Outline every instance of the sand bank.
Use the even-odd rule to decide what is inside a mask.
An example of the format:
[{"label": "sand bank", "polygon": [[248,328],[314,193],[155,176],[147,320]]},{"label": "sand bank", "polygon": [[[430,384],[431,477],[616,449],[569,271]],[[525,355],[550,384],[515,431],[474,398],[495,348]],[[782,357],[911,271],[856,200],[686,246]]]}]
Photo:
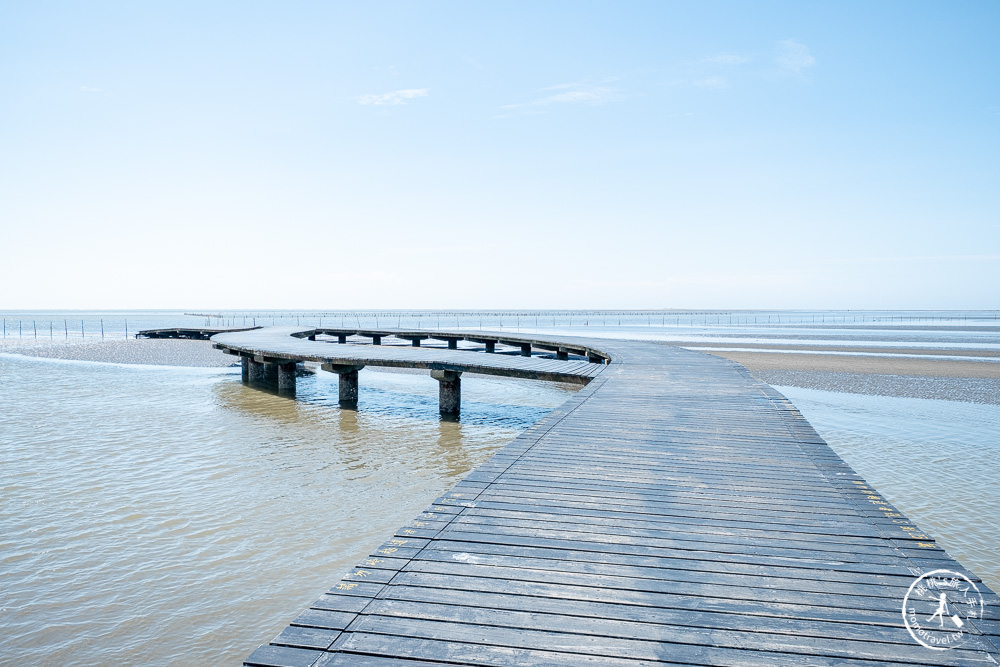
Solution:
[{"label": "sand bank", "polygon": [[[927,359],[907,357],[887,357],[762,352],[748,351],[735,352],[705,351],[739,363],[747,368],[754,377],[769,384],[860,394],[960,401],[985,404],[1000,404],[1000,363],[949,359]],[[830,351],[841,351],[839,347],[831,347]],[[935,351],[947,355],[948,351]]]},{"label": "sand bank", "polygon": [[[799,344],[781,343],[749,343],[741,341],[736,341],[730,346],[750,350],[769,350],[803,352],[813,351],[823,353],[831,352],[846,353],[876,354],[880,355],[893,354],[970,357],[983,357],[1000,358],[1000,350],[980,349],[930,348],[903,346],[896,347],[876,346]],[[730,347],[724,344],[716,343],[699,345],[688,342],[675,342],[670,344],[697,349],[701,347]]]},{"label": "sand bank", "polygon": [[27,344],[23,341],[8,341],[0,347],[0,352],[14,353],[37,357],[115,363],[200,367],[228,367],[237,359],[212,348],[210,341],[159,339],[127,339],[104,341],[58,343],[35,343]]},{"label": "sand bank", "polygon": [[[1000,363],[952,359],[927,359],[907,357],[864,356],[800,353],[785,353],[745,351],[731,352],[705,351],[743,364],[749,371],[791,370],[800,371],[881,374],[928,377],[983,378],[1000,379]],[[946,351],[936,351],[937,354],[951,354]],[[829,351],[840,351],[842,348],[834,348]]]}]

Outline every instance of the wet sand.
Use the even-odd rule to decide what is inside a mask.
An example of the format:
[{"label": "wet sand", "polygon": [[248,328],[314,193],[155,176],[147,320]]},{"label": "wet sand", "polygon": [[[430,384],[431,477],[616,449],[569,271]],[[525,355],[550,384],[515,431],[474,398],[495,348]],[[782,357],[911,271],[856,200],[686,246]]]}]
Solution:
[{"label": "wet sand", "polygon": [[[986,404],[1000,404],[1000,363],[964,360],[838,355],[815,353],[786,353],[747,351],[730,352],[705,350],[705,352],[729,359],[746,367],[755,378],[772,385],[797,387],[859,394],[949,400]],[[927,354],[952,354],[949,350],[936,350]],[[830,346],[829,351],[839,351],[843,348]]]},{"label": "wet sand", "polygon": [[[1000,363],[965,360],[924,359],[908,357],[862,356],[824,354],[741,351],[704,351],[732,360],[743,365],[752,372],[770,370],[883,374],[930,377],[981,378],[1000,379]],[[955,353],[947,351],[928,351],[924,354],[946,355]],[[843,348],[831,348],[830,351],[841,351]]]},{"label": "wet sand", "polygon": [[[980,349],[953,349],[929,348],[902,346],[898,347],[874,346],[844,345],[793,344],[783,343],[751,343],[740,341],[735,341],[732,346],[750,350],[769,350],[805,352],[812,351],[822,353],[830,352],[876,354],[880,355],[893,354],[971,357],[995,357],[1000,358],[1000,350]],[[718,343],[701,345],[678,341],[670,343],[686,347],[727,347]]]},{"label": "wet sand", "polygon": [[107,341],[56,343],[43,342],[27,344],[22,341],[12,341],[0,346],[0,352],[47,358],[114,363],[197,367],[229,367],[238,359],[214,349],[209,341],[162,339],[120,339]]}]

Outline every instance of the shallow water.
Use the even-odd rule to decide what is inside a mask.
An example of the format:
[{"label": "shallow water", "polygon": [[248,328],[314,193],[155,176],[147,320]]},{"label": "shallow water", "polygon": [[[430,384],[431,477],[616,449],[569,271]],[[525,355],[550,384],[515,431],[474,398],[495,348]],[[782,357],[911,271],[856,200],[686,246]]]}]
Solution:
[{"label": "shallow water", "polygon": [[0,434],[0,567],[4,582],[0,592],[0,660],[28,664],[235,664],[278,631],[358,560],[472,468],[572,393],[569,387],[548,383],[471,378],[464,382],[463,422],[442,422],[437,415],[437,383],[424,375],[363,372],[363,405],[357,413],[336,408],[336,376],[306,374],[300,380],[297,401],[243,387],[235,370],[137,367],[84,362],[44,361],[8,356],[0,359],[0,413],[5,416]]}]

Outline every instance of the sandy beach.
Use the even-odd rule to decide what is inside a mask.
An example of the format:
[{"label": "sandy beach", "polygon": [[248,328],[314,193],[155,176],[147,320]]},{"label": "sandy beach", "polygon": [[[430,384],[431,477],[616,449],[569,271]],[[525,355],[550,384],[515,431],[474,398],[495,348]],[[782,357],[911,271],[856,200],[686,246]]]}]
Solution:
[{"label": "sandy beach", "polygon": [[[1000,363],[959,359],[938,359],[905,357],[822,354],[828,352],[859,351],[869,353],[886,353],[885,349],[875,348],[858,349],[835,346],[824,348],[810,346],[811,352],[789,353],[761,351],[704,351],[736,362],[747,368],[754,377],[771,385],[800,387],[850,393],[964,401],[987,404],[1000,404]],[[923,355],[956,355],[952,350],[924,350]],[[976,352],[976,356],[993,356],[993,353]]]},{"label": "sandy beach", "polygon": [[114,363],[199,367],[228,367],[237,359],[212,348],[210,341],[161,339],[118,339],[102,341],[62,343],[11,341],[0,347],[0,352],[47,358]]},{"label": "sandy beach", "polygon": [[[707,351],[706,352],[727,358],[743,365],[751,371],[792,370],[801,371],[881,374],[931,377],[986,378],[1000,379],[1000,362],[992,362],[950,359],[928,359],[908,357],[875,356],[811,353],[786,353],[759,351]],[[925,354],[949,355],[947,351],[930,351]],[[830,348],[830,352],[841,352],[843,348]]]}]

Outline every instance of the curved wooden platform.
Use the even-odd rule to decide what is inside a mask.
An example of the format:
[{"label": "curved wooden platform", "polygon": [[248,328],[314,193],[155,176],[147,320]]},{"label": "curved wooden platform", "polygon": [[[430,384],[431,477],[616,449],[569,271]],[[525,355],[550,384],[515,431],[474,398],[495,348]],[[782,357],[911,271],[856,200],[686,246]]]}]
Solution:
[{"label": "curved wooden platform", "polygon": [[[611,358],[570,401],[506,446],[372,552],[269,643],[254,651],[244,664],[260,666],[603,665],[863,665],[884,664],[993,665],[1000,662],[1000,618],[997,596],[875,491],[825,444],[788,401],[725,359],[651,343],[589,341]],[[915,643],[903,625],[902,601],[915,576],[936,569],[956,570],[976,582],[986,601],[985,620],[966,622],[970,634],[961,648],[934,651]],[[438,350],[344,345],[289,339],[288,331],[218,335],[215,340],[266,358],[306,354],[325,360],[326,348],[361,348],[339,359],[412,364],[416,354],[438,355]],[[466,352],[506,363],[533,359]]]},{"label": "curved wooden platform", "polygon": [[[480,351],[444,347],[387,345],[338,344],[339,336],[375,339],[394,337],[402,341],[417,339],[488,341],[515,346],[533,346],[538,349],[561,347],[543,339],[532,339],[502,335],[493,337],[479,333],[412,332],[407,330],[321,329],[303,329],[299,327],[270,327],[257,330],[216,334],[211,339],[216,347],[231,354],[260,360],[265,363],[309,362],[345,366],[403,367],[582,383],[586,383],[603,369],[606,354],[586,345],[567,343],[574,352],[601,360],[598,364],[585,359],[563,360],[539,356],[512,356],[508,354],[485,354]],[[330,340],[308,340],[328,335]]]}]

